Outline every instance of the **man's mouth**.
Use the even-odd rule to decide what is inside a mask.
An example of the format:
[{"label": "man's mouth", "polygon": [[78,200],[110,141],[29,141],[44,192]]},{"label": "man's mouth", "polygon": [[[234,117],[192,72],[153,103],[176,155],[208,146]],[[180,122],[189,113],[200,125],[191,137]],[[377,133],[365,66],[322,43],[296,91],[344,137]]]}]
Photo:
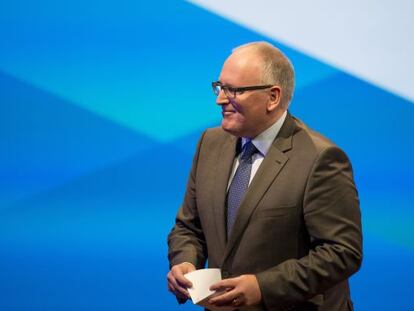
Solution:
[{"label": "man's mouth", "polygon": [[224,117],[225,117],[233,115],[235,112],[236,111],[222,111],[223,118]]}]

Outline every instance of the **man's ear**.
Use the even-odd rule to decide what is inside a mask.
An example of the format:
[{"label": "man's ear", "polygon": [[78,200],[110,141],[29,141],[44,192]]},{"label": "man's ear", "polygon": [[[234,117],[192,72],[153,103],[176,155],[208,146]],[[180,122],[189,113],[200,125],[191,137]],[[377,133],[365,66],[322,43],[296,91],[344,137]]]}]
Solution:
[{"label": "man's ear", "polygon": [[282,92],[281,88],[278,86],[272,86],[274,87],[270,88],[270,93],[269,97],[270,99],[267,105],[267,110],[270,112],[274,110],[280,105]]}]

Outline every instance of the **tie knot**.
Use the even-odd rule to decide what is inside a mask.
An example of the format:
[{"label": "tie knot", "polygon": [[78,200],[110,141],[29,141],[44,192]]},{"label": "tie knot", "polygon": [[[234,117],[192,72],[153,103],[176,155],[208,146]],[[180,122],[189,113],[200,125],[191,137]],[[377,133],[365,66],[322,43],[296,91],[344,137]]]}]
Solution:
[{"label": "tie knot", "polygon": [[246,161],[251,160],[252,156],[257,152],[257,149],[251,141],[249,141],[244,145],[242,154],[241,159],[241,160]]}]

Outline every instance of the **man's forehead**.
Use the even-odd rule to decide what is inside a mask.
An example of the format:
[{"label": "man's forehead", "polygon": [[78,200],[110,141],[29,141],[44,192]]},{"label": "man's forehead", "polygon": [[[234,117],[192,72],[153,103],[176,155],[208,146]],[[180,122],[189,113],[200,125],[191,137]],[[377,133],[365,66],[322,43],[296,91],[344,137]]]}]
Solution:
[{"label": "man's forehead", "polygon": [[220,77],[220,81],[227,84],[234,84],[246,82],[248,81],[255,82],[259,81],[261,76],[262,70],[262,66],[259,58],[255,53],[247,52],[243,51],[236,51],[229,56],[224,63],[221,72]]}]

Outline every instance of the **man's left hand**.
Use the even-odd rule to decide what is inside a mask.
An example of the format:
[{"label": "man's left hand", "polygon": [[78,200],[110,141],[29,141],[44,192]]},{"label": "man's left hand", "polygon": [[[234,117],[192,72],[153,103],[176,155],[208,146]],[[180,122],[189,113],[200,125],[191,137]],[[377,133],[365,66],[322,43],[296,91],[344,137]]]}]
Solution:
[{"label": "man's left hand", "polygon": [[242,276],[222,280],[210,287],[210,290],[214,290],[222,293],[210,299],[208,302],[216,306],[223,306],[240,307],[256,305],[260,303],[262,298],[261,293],[257,279],[255,275],[240,275]]}]

